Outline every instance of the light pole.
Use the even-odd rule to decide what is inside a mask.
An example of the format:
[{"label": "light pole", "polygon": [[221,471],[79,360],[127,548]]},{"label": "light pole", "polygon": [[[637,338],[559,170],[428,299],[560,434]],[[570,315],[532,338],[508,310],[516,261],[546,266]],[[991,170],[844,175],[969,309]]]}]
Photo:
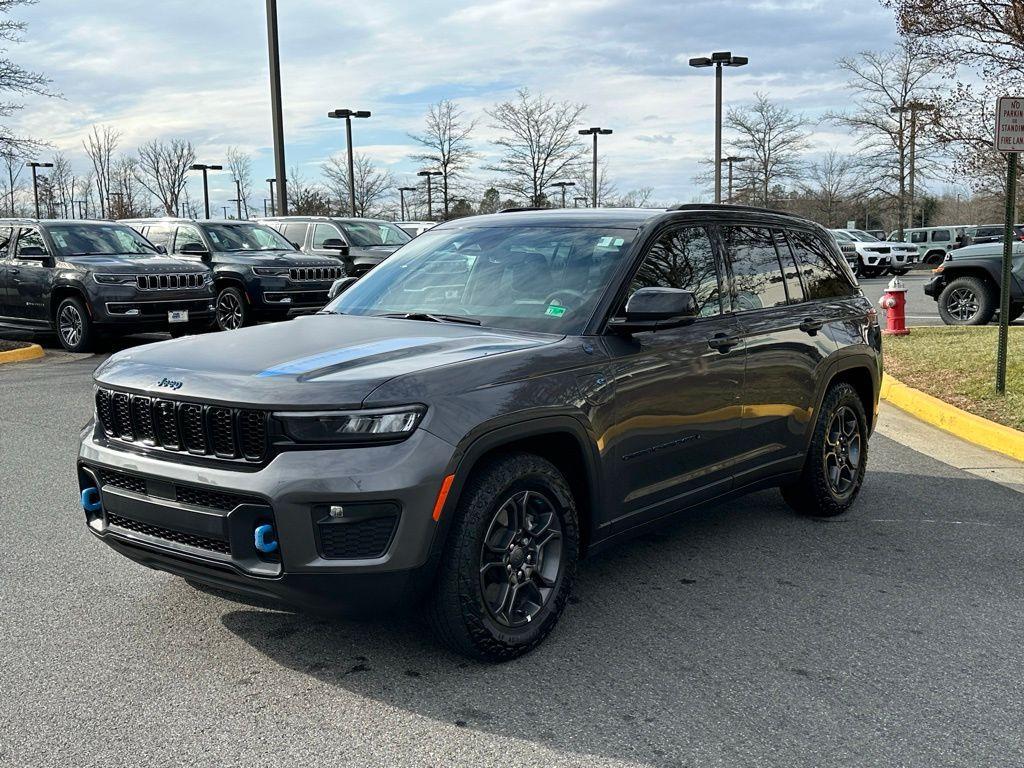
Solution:
[{"label": "light pole", "polygon": [[398,191],[400,192],[400,200],[401,216],[403,220],[407,220],[406,216],[405,197],[405,192],[416,192],[416,187],[408,187],[400,187]]},{"label": "light pole", "polygon": [[264,216],[267,217],[268,215],[268,202],[269,202],[267,198],[264,198],[263,200]]},{"label": "light pole", "polygon": [[235,201],[237,205],[237,219],[240,220],[242,219],[242,195],[241,188],[240,179],[236,178],[234,180],[236,188],[236,197]]},{"label": "light pole", "polygon": [[[917,101],[910,101],[903,105],[890,108],[890,114],[897,114],[910,113],[908,172],[909,182],[908,186],[909,208],[909,226],[913,227],[915,184],[916,125],[918,112],[932,112],[936,109],[935,105]],[[898,237],[902,239],[904,224],[901,216]]]},{"label": "light pole", "polygon": [[593,135],[592,174],[592,207],[598,208],[598,135],[609,135],[613,133],[612,129],[608,129],[597,127],[592,127],[588,129],[581,129],[577,132],[581,135]]},{"label": "light pole", "polygon": [[576,186],[576,183],[571,181],[561,181],[557,182],[553,182],[552,186],[561,188],[561,207],[566,208],[566,188]]},{"label": "light pole", "polygon": [[[53,168],[53,163],[40,162],[36,161],[30,161],[25,164],[32,169],[33,189],[35,212],[36,219],[40,218],[37,171],[38,168]],[[13,216],[13,207],[12,214]]]},{"label": "light pole", "polygon": [[574,208],[578,208],[581,201],[585,206],[589,202],[588,198],[584,196],[575,196],[574,199]]},{"label": "light pole", "polygon": [[222,206],[223,218],[226,219],[228,218],[228,206]]},{"label": "light pole", "polygon": [[738,67],[748,64],[748,57],[734,56],[729,52],[715,52],[709,57],[699,57],[689,59],[689,65],[696,68],[715,67],[716,73],[715,142],[715,203],[720,205],[721,201],[722,125],[722,68],[726,66],[731,67]]},{"label": "light pole", "polygon": [[275,167],[279,191],[281,215],[286,216],[288,211],[285,152],[283,126],[279,46],[278,33],[277,4],[276,0],[266,0],[269,64]]},{"label": "light pole", "polygon": [[433,220],[432,209],[432,177],[442,175],[442,171],[430,170],[423,170],[417,173],[417,176],[426,177],[428,214],[428,220]]},{"label": "light pole", "polygon": [[734,164],[744,162],[750,158],[735,156],[729,156],[722,159],[728,164],[728,198],[727,200],[730,204],[733,203],[733,168]]},{"label": "light pole", "polygon": [[222,170],[222,165],[202,164],[193,164],[189,170],[197,170],[202,172],[203,176],[204,204],[206,220],[210,218],[210,209],[208,187],[208,171],[217,171]]},{"label": "light pole", "polygon": [[371,112],[364,110],[337,109],[328,113],[327,118],[344,119],[346,124],[347,150],[350,212],[351,216],[356,217],[354,163],[351,118],[367,118],[371,117]]},{"label": "light pole", "polygon": [[276,178],[269,178],[265,180],[269,184],[270,196],[270,208],[271,216],[277,215],[277,212],[275,200],[275,184],[277,180]]}]

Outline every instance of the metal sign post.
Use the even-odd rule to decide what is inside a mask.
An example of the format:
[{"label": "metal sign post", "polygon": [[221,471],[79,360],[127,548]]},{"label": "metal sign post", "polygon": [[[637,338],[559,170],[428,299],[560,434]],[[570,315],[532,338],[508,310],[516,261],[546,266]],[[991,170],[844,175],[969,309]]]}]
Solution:
[{"label": "metal sign post", "polygon": [[1006,201],[1000,295],[1000,317],[997,354],[996,391],[1000,394],[1005,394],[1012,266],[1014,225],[1016,208],[1017,154],[1024,151],[1024,97],[1002,97],[997,100],[996,112],[997,116],[995,143],[997,151],[1006,153],[1008,159]]}]

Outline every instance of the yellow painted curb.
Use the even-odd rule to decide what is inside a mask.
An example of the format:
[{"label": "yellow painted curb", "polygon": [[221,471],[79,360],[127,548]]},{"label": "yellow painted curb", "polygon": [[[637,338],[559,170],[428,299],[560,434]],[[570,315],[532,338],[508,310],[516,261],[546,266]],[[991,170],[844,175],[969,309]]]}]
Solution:
[{"label": "yellow painted curb", "polygon": [[27,347],[17,349],[4,352],[0,352],[0,364],[19,362],[39,358],[44,356],[44,350],[39,344],[32,344]]},{"label": "yellow painted curb", "polygon": [[955,407],[935,397],[908,386],[885,373],[880,394],[882,399],[924,421],[967,441],[1024,462],[1024,432],[1005,426]]}]

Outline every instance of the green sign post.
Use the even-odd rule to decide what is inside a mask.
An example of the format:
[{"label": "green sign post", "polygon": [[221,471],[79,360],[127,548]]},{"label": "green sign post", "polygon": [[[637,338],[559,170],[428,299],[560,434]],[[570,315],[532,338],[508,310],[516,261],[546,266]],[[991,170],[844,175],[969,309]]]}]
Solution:
[{"label": "green sign post", "polygon": [[999,394],[1005,394],[1012,266],[1015,216],[1016,212],[1017,154],[1024,151],[1024,97],[1002,97],[997,100],[996,110],[997,114],[995,145],[997,151],[1007,154],[1007,184],[1000,294],[1000,315],[997,356],[996,389]]}]

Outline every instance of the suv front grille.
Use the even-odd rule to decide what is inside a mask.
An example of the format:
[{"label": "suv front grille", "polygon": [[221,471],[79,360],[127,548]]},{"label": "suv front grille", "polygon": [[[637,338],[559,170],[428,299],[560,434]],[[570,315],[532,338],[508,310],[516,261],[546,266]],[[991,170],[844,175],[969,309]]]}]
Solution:
[{"label": "suv front grille", "polygon": [[109,525],[182,545],[214,552],[230,556],[230,545],[228,541],[215,539],[173,530],[112,514],[107,514],[107,521]]},{"label": "suv front grille", "polygon": [[139,289],[148,291],[157,290],[171,290],[194,289],[203,287],[206,282],[206,273],[197,272],[195,273],[169,274],[146,274],[137,276],[137,284]]},{"label": "suv front grille", "polygon": [[96,393],[96,410],[98,419],[107,437],[124,442],[158,447],[171,451],[184,451],[194,455],[259,462],[266,458],[268,446],[268,430],[267,413],[258,410],[209,406],[198,403],[153,398],[100,388]]},{"label": "suv front grille", "polygon": [[291,279],[296,281],[317,280],[323,281],[328,280],[333,281],[345,276],[343,268],[339,267],[313,267],[309,268],[290,268],[289,275]]},{"label": "suv front grille", "polygon": [[[229,512],[244,504],[266,506],[266,502],[256,497],[248,496],[236,493],[186,485],[173,484],[174,500],[182,504]],[[149,492],[146,478],[125,472],[99,467],[96,471],[101,486],[111,486],[163,501],[164,496],[155,496]],[[165,485],[167,481],[154,481]]]}]

